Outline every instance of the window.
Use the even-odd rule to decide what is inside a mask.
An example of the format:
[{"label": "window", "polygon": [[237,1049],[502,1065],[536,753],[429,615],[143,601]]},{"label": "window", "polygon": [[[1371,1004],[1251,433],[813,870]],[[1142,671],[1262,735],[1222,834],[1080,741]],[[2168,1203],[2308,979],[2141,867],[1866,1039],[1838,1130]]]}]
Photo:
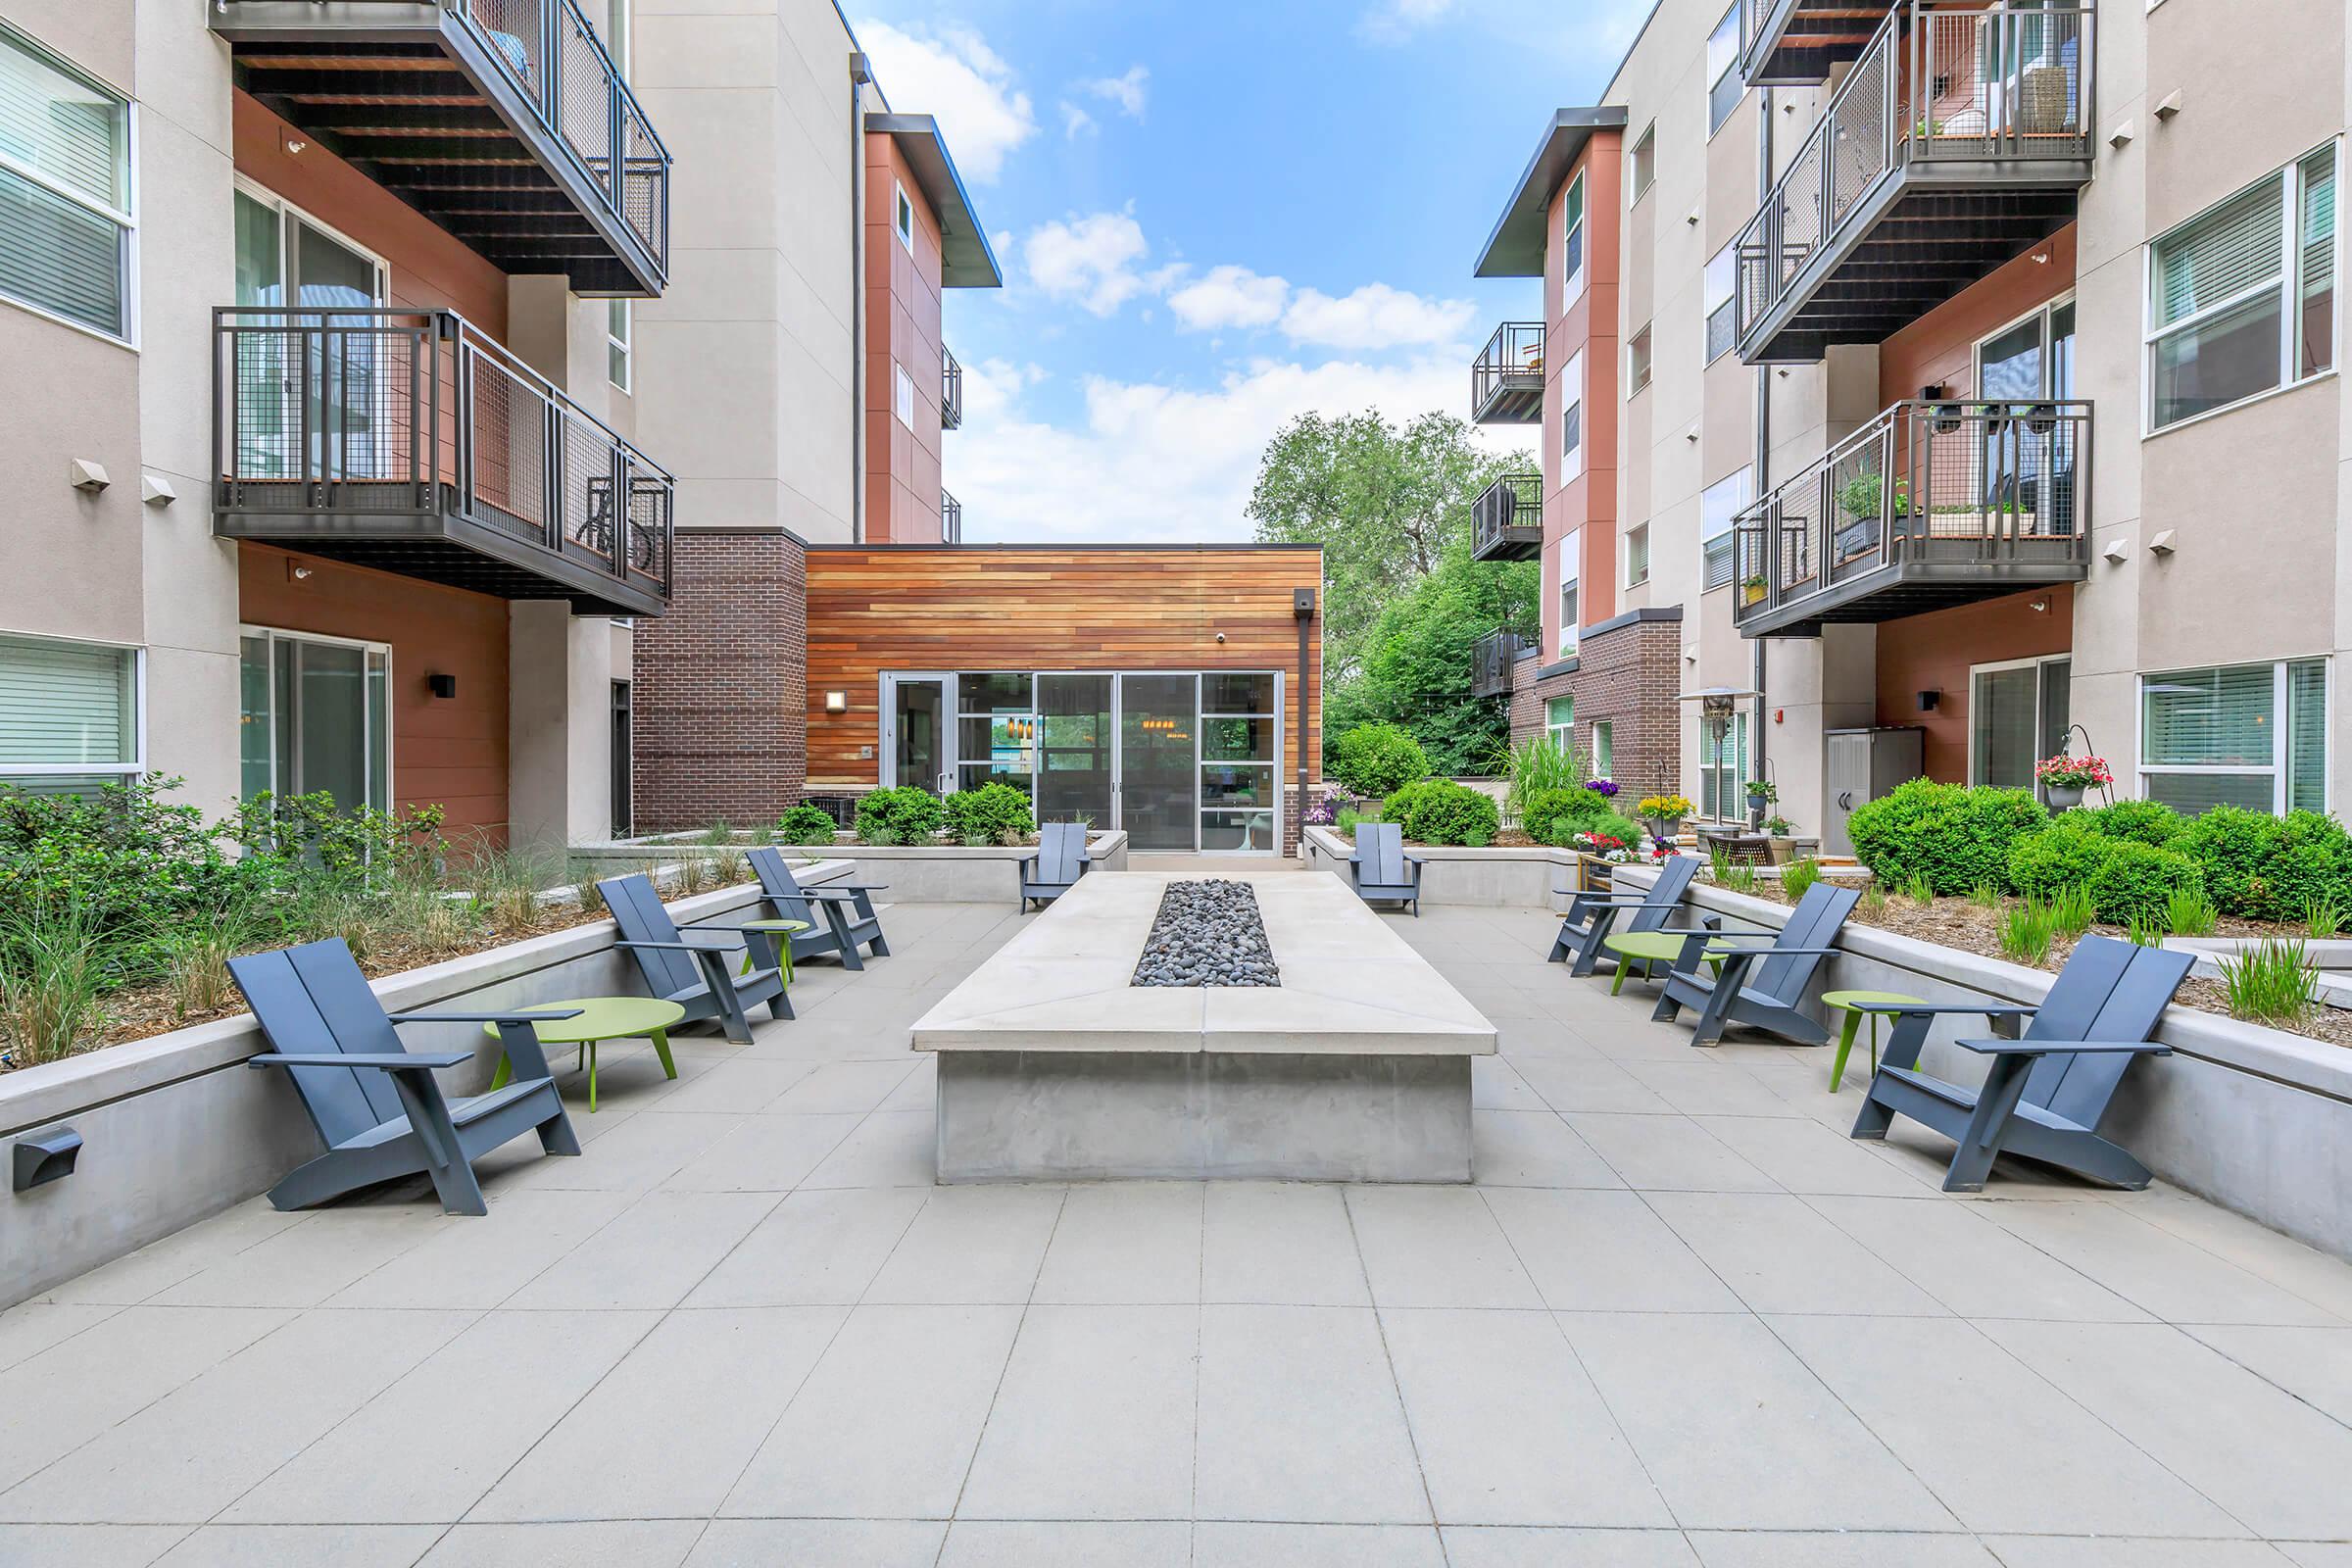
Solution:
[{"label": "window", "polygon": [[1628,587],[1640,586],[1648,580],[1650,568],[1650,553],[1648,525],[1644,523],[1628,530],[1625,536],[1626,578]]},{"label": "window", "polygon": [[898,420],[911,429],[914,421],[914,394],[912,381],[905,368],[893,362],[894,378],[893,409]]},{"label": "window", "polygon": [[1629,339],[1627,376],[1629,398],[1644,389],[1649,383],[1651,376],[1652,349],[1651,325],[1645,321]]},{"label": "window", "polygon": [[1581,528],[1567,534],[1561,543],[1559,554],[1559,633],[1557,657],[1565,659],[1575,653],[1579,638],[1579,581],[1581,547]]},{"label": "window", "polygon": [[1574,744],[1574,700],[1572,696],[1550,698],[1545,705],[1545,738],[1556,745],[1565,747]]},{"label": "window", "polygon": [[127,100],[78,73],[0,23],[0,295],[44,314],[126,343],[133,337],[131,270],[133,251],[130,110]]},{"label": "window", "polygon": [[2034,773],[2035,760],[2065,752],[2071,725],[2071,658],[2019,661],[1972,667],[1969,700],[1969,780],[1972,784],[2039,790]]},{"label": "window", "polygon": [[1737,269],[1735,241],[1726,244],[1705,266],[1702,284],[1702,307],[1705,318],[1705,364],[1711,364],[1735,347],[1738,327],[1734,299]]},{"label": "window", "polygon": [[1706,42],[1706,67],[1710,84],[1708,92],[1708,133],[1710,138],[1729,118],[1741,99],[1744,85],[1738,73],[1739,45],[1738,7],[1736,3],[1724,16]]},{"label": "window", "polygon": [[248,799],[268,791],[281,796],[325,793],[339,806],[390,808],[389,646],[248,627],[241,634],[240,751],[242,794]]},{"label": "window", "polygon": [[1563,201],[1564,210],[1562,250],[1563,307],[1576,301],[1582,294],[1586,281],[1585,249],[1585,178],[1580,172],[1571,183]]},{"label": "window", "polygon": [[1739,514],[1752,502],[1752,468],[1744,467],[1707,487],[1701,495],[1702,592],[1723,587],[1731,582],[1736,570],[1736,546],[1735,523]]},{"label": "window", "polygon": [[2182,224],[2149,245],[2148,322],[2150,403],[2147,427],[2153,431],[2328,370],[2333,367],[2336,147],[2332,142]]},{"label": "window", "polygon": [[0,780],[34,793],[79,793],[133,777],[143,770],[139,650],[94,643],[0,636]]},{"label": "window", "polygon": [[1613,778],[1613,721],[1599,720],[1592,724],[1592,776],[1599,778]]},{"label": "window", "polygon": [[1635,145],[1631,157],[1631,201],[1639,201],[1648,190],[1654,181],[1655,170],[1654,123],[1644,129]]},{"label": "window", "polygon": [[2141,677],[2140,793],[2192,813],[2224,803],[2259,810],[2326,809],[2328,776],[2326,731],[2328,676],[2326,659],[2189,670]]},{"label": "window", "polygon": [[629,49],[629,16],[631,0],[606,0],[604,24],[602,36],[608,52],[616,67],[625,73],[628,65]]},{"label": "window", "polygon": [[1562,459],[1561,479],[1563,483],[1581,475],[1584,470],[1582,406],[1584,394],[1583,354],[1581,349],[1569,357],[1563,368],[1560,381],[1562,404]]},{"label": "window", "polygon": [[1740,710],[1724,720],[1701,719],[1699,813],[1705,818],[1724,818],[1740,814],[1744,805],[1748,713]]},{"label": "window", "polygon": [[966,673],[956,678],[958,724],[956,735],[957,788],[970,791],[992,782],[1004,783],[1031,796],[1038,724],[1033,700],[1033,677],[1026,673]]},{"label": "window", "polygon": [[902,184],[894,183],[893,227],[900,241],[911,254],[913,246],[914,224],[914,214],[911,201]]},{"label": "window", "polygon": [[632,303],[624,299],[609,300],[608,344],[608,377],[613,386],[625,392],[631,390]]}]

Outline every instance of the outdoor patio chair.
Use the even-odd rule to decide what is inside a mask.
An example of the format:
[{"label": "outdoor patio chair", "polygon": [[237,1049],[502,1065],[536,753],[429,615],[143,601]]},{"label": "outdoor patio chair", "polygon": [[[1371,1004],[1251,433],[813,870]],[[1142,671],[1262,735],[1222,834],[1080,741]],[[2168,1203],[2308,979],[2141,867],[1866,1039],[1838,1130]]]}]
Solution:
[{"label": "outdoor patio chair", "polygon": [[1024,858],[1019,864],[1020,910],[1025,913],[1033,901],[1042,907],[1069,890],[1091,866],[1091,855],[1087,846],[1088,829],[1084,823],[1047,823],[1040,828],[1040,842],[1036,853]]},{"label": "outdoor patio chair", "polygon": [[[1948,1192],[1981,1192],[1997,1154],[2014,1153],[2126,1189],[2142,1190],[2152,1178],[2146,1166],[2096,1131],[2125,1074],[2135,1056],[2170,1054],[2169,1048],[2147,1038],[2192,965],[2192,954],[2087,935],[2078,944],[2040,1004],[1856,1004],[1864,1009],[1893,1014],[1895,1024],[1851,1137],[1882,1140],[1898,1112],[1957,1141],[1942,1188]],[[1953,1085],[1921,1071],[1916,1065],[1930,1026],[1946,1012],[2033,1018],[2019,1039],[1964,1038],[1954,1044],[1990,1059],[1982,1088]]]},{"label": "outdoor patio chair", "polygon": [[[1835,938],[1861,896],[1858,889],[1822,882],[1809,889],[1769,943],[1755,940],[1765,934],[1695,930],[1687,934],[1651,1016],[1658,1021],[1672,1021],[1682,1005],[1699,1008],[1692,1045],[1719,1042],[1726,1026],[1737,1023],[1758,1028],[1804,1045],[1827,1045],[1828,1029],[1800,1008],[1805,990],[1824,959],[1836,951]],[[1713,977],[1697,972],[1702,959],[1721,965]]]},{"label": "outdoor patio chair", "polygon": [[828,883],[804,888],[797,882],[785,854],[774,848],[751,849],[747,857],[777,918],[806,921],[811,929],[791,936],[790,955],[794,962],[825,954],[837,954],[846,968],[859,972],[864,967],[857,950],[863,943],[875,957],[890,954],[869,896],[888,885]]},{"label": "outdoor patio chair", "polygon": [[[752,1039],[747,1009],[764,1003],[775,1020],[793,1018],[781,960],[773,933],[719,924],[702,924],[681,933],[649,878],[641,874],[600,880],[597,886],[621,932],[616,947],[633,955],[651,994],[685,1007],[683,1022],[716,1018],[729,1039],[747,1045]],[[739,968],[733,958],[739,954],[749,959]]]},{"label": "outdoor patio chair", "polygon": [[[447,1213],[480,1216],[488,1212],[471,1161],[527,1131],[536,1130],[546,1153],[577,1155],[580,1150],[532,1024],[574,1012],[415,1012],[387,1015],[344,941],[331,939],[229,959],[229,970],[273,1050],[246,1059],[249,1067],[286,1070],[327,1151],[287,1174],[268,1192],[274,1208],[298,1209],[392,1179],[426,1173]],[[475,1097],[447,1098],[433,1072],[472,1063],[474,1052],[410,1053],[402,1046],[395,1026],[410,1021],[496,1025],[514,1077],[503,1087]]]},{"label": "outdoor patio chair", "polygon": [[1620,913],[1628,914],[1625,930],[1632,932],[1659,931],[1683,898],[1700,862],[1693,857],[1671,855],[1658,863],[1656,879],[1645,892],[1625,894],[1579,893],[1574,895],[1546,961],[1570,959],[1573,976],[1591,976],[1603,953],[1603,941],[1611,932]]},{"label": "outdoor patio chair", "polygon": [[1406,905],[1417,919],[1423,858],[1405,854],[1400,824],[1373,822],[1356,824],[1354,850],[1347,861],[1352,887],[1366,903],[1395,902]]}]

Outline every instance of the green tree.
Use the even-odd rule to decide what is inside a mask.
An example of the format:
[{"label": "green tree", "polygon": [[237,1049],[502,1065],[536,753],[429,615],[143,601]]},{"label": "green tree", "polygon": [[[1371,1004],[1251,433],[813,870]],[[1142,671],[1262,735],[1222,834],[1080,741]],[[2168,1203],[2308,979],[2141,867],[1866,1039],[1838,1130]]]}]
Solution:
[{"label": "green tree", "polygon": [[1356,723],[1385,720],[1406,729],[1426,752],[1432,771],[1443,776],[1484,772],[1508,738],[1507,706],[1503,700],[1471,696],[1475,644],[1498,626],[1532,633],[1539,586],[1537,562],[1487,564],[1471,561],[1467,537],[1458,537],[1446,546],[1431,571],[1387,600],[1369,628],[1362,667],[1355,679],[1326,694],[1325,735],[1335,738]]}]

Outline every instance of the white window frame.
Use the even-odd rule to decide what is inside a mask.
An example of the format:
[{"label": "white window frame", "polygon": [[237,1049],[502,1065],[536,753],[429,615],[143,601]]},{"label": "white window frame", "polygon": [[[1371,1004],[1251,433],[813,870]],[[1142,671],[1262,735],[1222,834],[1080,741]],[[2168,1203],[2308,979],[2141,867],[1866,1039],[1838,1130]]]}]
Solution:
[{"label": "white window frame", "polygon": [[[1560,379],[1562,391],[1561,457],[1560,482],[1564,484],[1583,475],[1588,435],[1583,415],[1585,404],[1584,352],[1581,348],[1572,353],[1562,368]],[[1576,440],[1574,446],[1569,445],[1568,433],[1571,414],[1575,416]]]},{"label": "white window frame", "polygon": [[1613,776],[1613,720],[1594,720],[1591,727],[1592,740],[1589,761],[1593,777],[1609,778]]},{"label": "white window frame", "polygon": [[1653,321],[1646,320],[1627,338],[1627,401],[1649,387],[1654,368]]},{"label": "white window frame", "polygon": [[[2072,664],[2072,650],[2043,656],[1974,663],[1968,666],[1967,710],[1965,760],[1966,780],[1971,787],[1982,786],[1976,720],[1979,696],[1978,680],[1981,675],[2030,667],[2036,671],[2034,731],[2036,752],[2046,725],[2049,692],[2044,667],[2054,663]],[[2031,780],[2021,787],[2038,791],[2038,785]]]},{"label": "white window frame", "polygon": [[[608,300],[608,377],[611,384],[623,393],[632,393],[633,386],[633,301],[626,299]],[[612,329],[616,311],[621,329],[616,333]],[[618,375],[612,375],[612,368],[616,362],[619,369]]]},{"label": "white window frame", "polygon": [[1708,123],[1707,138],[1710,142],[1724,125],[1728,125],[1737,112],[1738,98],[1719,122],[1714,116],[1715,93],[1726,78],[1740,71],[1739,3],[1735,0],[1723,18],[1706,37],[1709,45],[1728,24],[1732,30],[1732,47],[1730,57],[1722,71],[1710,74],[1705,85],[1705,110]]},{"label": "white window frame", "polygon": [[[2311,148],[2267,174],[2232,191],[2144,244],[2141,277],[2143,295],[2142,439],[2170,432],[2332,376],[2341,359],[2343,287],[2343,162],[2340,136]],[[2237,292],[2159,329],[2156,324],[2158,248],[2218,209],[2257,188],[2267,179],[2282,183],[2281,267],[2278,278]],[[2264,295],[2266,291],[2281,292],[2278,383],[2233,401],[2158,425],[2156,419],[2158,343],[2204,324]],[[2302,260],[2298,237],[2301,219],[2301,164],[2318,152],[2329,152],[2338,195],[2332,270],[2336,316],[2328,367],[2304,375],[2298,369],[2302,308]]]},{"label": "white window frame", "polygon": [[[1645,521],[1626,529],[1623,536],[1627,543],[1621,551],[1625,562],[1625,584],[1629,589],[1644,585],[1649,581],[1652,568],[1650,559],[1651,542],[1648,537],[1649,523]],[[1630,542],[1638,534],[1642,536],[1642,568],[1638,576],[1634,569],[1634,552]]]},{"label": "white window frame", "polygon": [[1716,775],[1716,794],[1711,820],[1735,820],[1743,814],[1744,796],[1742,787],[1748,778],[1751,712],[1744,707],[1736,710],[1725,722],[1723,740],[1732,750],[1731,765],[1727,767],[1720,748],[1715,762],[1705,760],[1706,741],[1711,729],[1710,721],[1701,716],[1698,747],[1694,748],[1699,775],[1697,808],[1702,816],[1708,816],[1707,786],[1710,774]]},{"label": "white window frame", "polygon": [[913,252],[914,207],[903,183],[894,178],[894,199],[892,213],[892,227],[900,242],[910,256]]},{"label": "white window frame", "polygon": [[295,309],[298,303],[291,298],[293,258],[288,245],[288,219],[299,221],[370,263],[374,270],[373,304],[384,307],[389,301],[389,262],[383,254],[317,216],[313,212],[242,173],[231,176],[233,190],[275,212],[278,267],[281,289],[290,290],[282,304]]},{"label": "white window frame", "polygon": [[[396,725],[392,720],[397,686],[392,644],[242,622],[238,628],[240,661],[244,638],[261,638],[273,645],[282,640],[352,648],[382,656],[385,679],[384,785],[386,800],[363,803],[387,811],[394,810],[397,798]],[[276,712],[275,659],[273,650],[266,659],[271,675],[269,687],[270,704],[270,792],[275,799],[285,794],[280,780],[276,748]],[[364,657],[362,692],[362,755],[372,753],[373,731],[367,710],[366,662]]]},{"label": "white window frame", "polygon": [[121,336],[1,291],[0,303],[112,344],[138,352],[141,345],[139,269],[140,142],[139,106],[133,95],[67,59],[0,18],[0,48],[15,47],[94,89],[114,97],[123,105],[125,118],[125,206],[120,210],[107,207],[0,151],[0,167],[44,190],[116,224],[121,236],[119,255],[124,329]]},{"label": "white window frame", "polygon": [[1634,144],[1629,160],[1633,187],[1628,206],[1639,203],[1655,184],[1655,123],[1652,120]]},{"label": "white window frame", "polygon": [[[1554,601],[1559,610],[1560,625],[1555,658],[1565,659],[1576,654],[1579,645],[1581,624],[1581,527],[1570,530],[1561,540]],[[1576,612],[1571,614],[1568,606],[1570,593],[1576,595]]]},{"label": "white window frame", "polygon": [[604,27],[600,35],[614,67],[625,74],[629,68],[631,23],[633,18],[634,0],[606,0],[604,8]]},{"label": "white window frame", "polygon": [[[1702,489],[1700,497],[1700,585],[1702,593],[1735,586],[1739,575],[1736,543],[1734,547],[1731,572],[1722,582],[1710,584],[1706,576],[1706,558],[1717,542],[1736,537],[1736,524],[1739,514],[1755,501],[1752,465],[1742,466]],[[1706,513],[1709,495],[1736,482],[1741,498],[1730,510],[1721,526],[1709,533]]]},{"label": "white window frame", "polygon": [[[2023,324],[2038,319],[2043,372],[2042,385],[2037,395],[2049,399],[2072,398],[2072,387],[2063,393],[2051,387],[2051,373],[2055,368],[2054,316],[2057,312],[2077,303],[2077,295],[2070,289],[1980,335],[1971,347],[1971,383],[1977,400],[1986,399],[1984,381],[1984,350],[1987,345]],[[2081,338],[2081,314],[2078,310],[2075,335],[2079,349]]]},{"label": "white window frame", "polygon": [[[1573,744],[1575,729],[1574,697],[1572,693],[1565,696],[1545,699],[1543,711],[1544,733],[1547,740],[1556,745]],[[1551,705],[1557,702],[1569,703],[1569,718],[1567,724],[1554,724],[1551,715]]]},{"label": "white window frame", "polygon": [[2267,770],[2272,774],[2272,814],[2282,816],[2287,812],[2290,782],[2290,733],[2288,665],[2318,660],[2323,671],[2322,704],[2323,765],[2320,809],[2332,809],[2335,763],[2332,720],[2336,704],[2336,683],[2333,657],[2316,654],[2277,661],[2238,662],[2139,672],[2134,687],[2133,743],[2132,761],[2137,796],[2148,798],[2150,775],[2193,775],[2239,776],[2264,772],[2264,766],[2244,764],[2146,764],[2145,760],[2146,686],[2149,681],[2209,670],[2270,666],[2273,680],[2272,760]]},{"label": "white window frame", "polygon": [[23,641],[51,643],[130,653],[132,657],[132,761],[120,763],[0,763],[0,783],[13,779],[44,777],[74,777],[108,774],[124,783],[148,772],[148,663],[145,646],[101,639],[11,632],[6,635]]},{"label": "white window frame", "polygon": [[1590,273],[1590,229],[1585,174],[1580,171],[1571,181],[1562,200],[1563,214],[1562,248],[1563,266],[1570,253],[1572,241],[1578,242],[1576,249],[1577,264],[1574,271],[1563,276],[1562,305],[1563,311],[1583,296]]},{"label": "white window frame", "polygon": [[894,360],[893,414],[908,429],[913,429],[914,395],[912,378],[904,366]]},{"label": "white window frame", "polygon": [[[1734,310],[1738,292],[1737,239],[1726,243],[1703,265],[1701,311],[1702,334],[1702,366],[1710,366],[1737,348],[1739,334],[1736,316],[1733,332],[1729,334],[1724,348],[1718,352],[1708,352],[1706,345],[1710,332],[1709,324],[1718,311]],[[1709,293],[1715,285],[1713,274],[1719,262],[1725,264],[1721,302],[1709,304]]]}]

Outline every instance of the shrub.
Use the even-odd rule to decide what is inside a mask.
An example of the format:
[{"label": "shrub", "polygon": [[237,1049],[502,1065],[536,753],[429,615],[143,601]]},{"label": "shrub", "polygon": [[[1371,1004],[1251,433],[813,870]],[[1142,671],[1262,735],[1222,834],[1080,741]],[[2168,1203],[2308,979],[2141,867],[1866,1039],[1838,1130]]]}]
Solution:
[{"label": "shrub", "polygon": [[1388,794],[1376,812],[1369,813],[1367,818],[1398,824],[1407,836],[1413,835],[1411,816],[1418,803],[1436,780],[1424,779],[1407,784]]},{"label": "shrub", "polygon": [[1342,808],[1334,818],[1333,830],[1344,839],[1352,840],[1355,827],[1362,821],[1377,820],[1377,814],[1366,815],[1351,808]]},{"label": "shrub", "polygon": [[2332,817],[2302,809],[2280,816],[2221,805],[2187,821],[2169,848],[2193,859],[2203,874],[2206,889],[2221,911],[2258,919],[2299,923],[2309,906],[2322,902],[2352,907],[2352,840]]},{"label": "shrub", "polygon": [[2080,822],[2104,837],[2130,839],[2155,847],[2166,847],[2180,834],[2186,821],[2177,810],[2163,803],[2145,800],[2123,800],[2098,808],[2080,809],[2067,814],[2066,820]]},{"label": "shrub", "polygon": [[2009,887],[2009,856],[2017,841],[2046,824],[2049,815],[2028,790],[1964,787],[1916,778],[1854,809],[1847,824],[1856,857],[1883,882],[1903,886],[1923,876],[1937,895],[1965,895],[1982,883]]},{"label": "shrub", "polygon": [[1430,775],[1427,754],[1403,728],[1385,722],[1360,725],[1339,736],[1332,749],[1330,773],[1361,797],[1384,797]]},{"label": "shrub", "polygon": [[1821,881],[1823,874],[1818,860],[1809,858],[1792,860],[1783,869],[1782,880],[1783,892],[1793,902],[1800,900],[1815,885]]},{"label": "shrub", "polygon": [[[1605,798],[1582,788],[1551,788],[1533,792],[1519,810],[1519,825],[1531,838],[1547,845],[1566,846],[1578,832],[1593,831],[1590,824],[1606,818],[1618,820]],[[1639,845],[1639,835],[1626,841],[1631,845]]]},{"label": "shrub", "polygon": [[858,799],[855,818],[858,837],[866,844],[881,845],[926,842],[939,831],[945,811],[937,798],[916,786],[901,786],[871,791]]},{"label": "shrub", "polygon": [[1494,760],[1495,770],[1507,780],[1503,810],[1524,828],[1532,803],[1537,797],[1554,791],[1578,789],[1587,775],[1583,757],[1572,741],[1556,740],[1547,734],[1532,737],[1515,746],[1503,748]]},{"label": "shrub", "polygon": [[988,783],[975,790],[959,790],[945,799],[944,811],[950,835],[964,845],[999,845],[1019,842],[1037,829],[1029,799],[1020,791],[1001,782]]},{"label": "shrub", "polygon": [[1462,845],[1474,842],[1491,843],[1498,827],[1499,813],[1494,802],[1482,792],[1446,779],[1428,779],[1413,787],[1408,816],[1399,818],[1395,811],[1395,796],[1384,808],[1384,820],[1402,820],[1406,835],[1430,845]]},{"label": "shrub", "polygon": [[1645,832],[1640,824],[1613,812],[1604,812],[1598,816],[1588,818],[1580,830],[1619,840],[1630,849],[1639,851]]},{"label": "shrub", "polygon": [[2088,824],[2075,819],[2087,813],[2077,811],[2053,820],[2047,827],[2017,842],[2009,856],[2006,884],[2025,896],[2049,901],[2065,888],[2086,886],[2117,841],[2099,834]]},{"label": "shrub", "polygon": [[2166,915],[2176,895],[2198,891],[2202,886],[2202,875],[2195,863],[2173,852],[2127,839],[2108,841],[2108,854],[2084,887],[2100,920],[2126,926],[2135,919],[2154,919]]},{"label": "shrub", "polygon": [[786,811],[774,826],[773,837],[777,843],[793,846],[831,845],[835,842],[836,823],[831,813],[808,802],[801,802]]}]

